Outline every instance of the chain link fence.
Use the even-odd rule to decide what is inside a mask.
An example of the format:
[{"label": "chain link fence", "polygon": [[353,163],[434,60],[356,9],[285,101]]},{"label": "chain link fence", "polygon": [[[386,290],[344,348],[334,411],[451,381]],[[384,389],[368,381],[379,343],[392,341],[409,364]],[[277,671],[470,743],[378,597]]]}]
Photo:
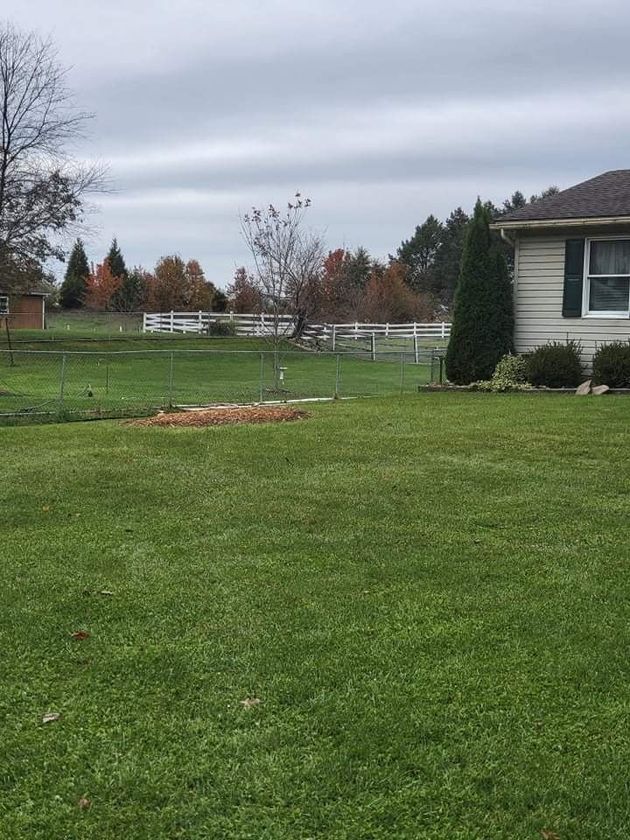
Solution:
[{"label": "chain link fence", "polygon": [[0,350],[0,419],[9,422],[18,418],[83,418],[135,416],[170,407],[218,404],[239,404],[397,394],[417,391],[418,385],[441,380],[442,350],[424,351],[418,359],[411,353],[381,353],[375,361],[369,353],[312,353],[296,351],[203,350],[73,351],[14,350]]}]

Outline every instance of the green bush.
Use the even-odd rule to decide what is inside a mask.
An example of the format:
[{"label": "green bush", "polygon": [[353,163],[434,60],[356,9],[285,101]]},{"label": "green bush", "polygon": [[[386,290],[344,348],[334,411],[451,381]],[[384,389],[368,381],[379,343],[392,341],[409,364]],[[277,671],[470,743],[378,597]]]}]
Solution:
[{"label": "green bush", "polygon": [[525,358],[520,355],[507,354],[500,359],[490,380],[479,381],[473,384],[474,389],[481,391],[496,392],[503,392],[527,390],[532,387],[527,381],[527,364]]},{"label": "green bush", "polygon": [[583,380],[584,376],[580,357],[581,347],[579,342],[569,341],[567,343],[551,342],[539,347],[534,351],[526,356],[527,378],[532,385],[554,388],[570,388],[577,387]]},{"label": "green bush", "polygon": [[605,384],[613,388],[630,388],[630,341],[625,342],[614,342],[600,346],[595,353],[593,360],[593,381],[597,384]]},{"label": "green bush", "polygon": [[236,336],[236,327],[233,321],[225,320],[216,320],[210,323],[209,331],[209,335],[215,337]]}]

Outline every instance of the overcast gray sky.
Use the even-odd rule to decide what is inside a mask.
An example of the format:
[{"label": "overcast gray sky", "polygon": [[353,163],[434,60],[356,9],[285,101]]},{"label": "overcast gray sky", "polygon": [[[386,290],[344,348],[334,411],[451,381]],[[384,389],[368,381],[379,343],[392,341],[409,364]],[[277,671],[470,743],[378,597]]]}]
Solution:
[{"label": "overcast gray sky", "polygon": [[386,256],[432,211],[442,217],[459,204],[469,209],[478,194],[498,202],[518,187],[528,194],[553,183],[565,187],[608,169],[629,167],[630,67],[628,56],[630,5],[626,0],[484,0],[477,4],[467,0],[238,0],[5,0],[0,14],[22,28],[53,36],[63,62],[72,66],[70,81],[81,106],[97,114],[81,154],[108,161],[115,192],[102,198],[87,245],[90,258],[99,260],[116,234],[128,263],[152,267],[159,256],[175,252],[200,259],[208,278],[223,287],[247,257],[239,232],[239,213],[253,204],[284,203],[298,188],[312,199],[311,225],[324,231],[329,247],[365,245],[375,256]]}]

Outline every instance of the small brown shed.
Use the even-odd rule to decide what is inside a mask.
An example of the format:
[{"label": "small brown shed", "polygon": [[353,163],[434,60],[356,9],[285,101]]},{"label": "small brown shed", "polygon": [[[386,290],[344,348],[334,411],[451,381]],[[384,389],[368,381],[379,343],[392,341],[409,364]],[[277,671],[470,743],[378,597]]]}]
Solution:
[{"label": "small brown shed", "polygon": [[4,291],[0,288],[0,319],[8,318],[9,327],[13,329],[45,329],[45,302],[47,293],[40,291],[32,291],[21,293],[11,293]]}]

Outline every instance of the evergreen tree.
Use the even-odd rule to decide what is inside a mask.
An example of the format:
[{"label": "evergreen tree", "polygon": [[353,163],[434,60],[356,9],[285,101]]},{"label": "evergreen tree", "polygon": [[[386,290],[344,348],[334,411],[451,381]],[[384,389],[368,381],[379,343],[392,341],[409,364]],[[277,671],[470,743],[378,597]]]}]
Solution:
[{"label": "evergreen tree", "polygon": [[115,296],[113,302],[117,311],[132,312],[138,312],[144,307],[147,294],[147,276],[145,271],[140,267],[135,267],[130,271],[126,271],[122,277],[122,281],[120,287]]},{"label": "evergreen tree", "polygon": [[141,304],[139,293],[140,277],[136,274],[130,274],[119,246],[116,237],[114,237],[107,255],[106,260],[112,275],[120,280],[120,284],[111,301],[111,308],[118,311],[135,311]]},{"label": "evergreen tree", "polygon": [[444,228],[441,222],[431,214],[422,225],[417,226],[413,236],[408,240],[403,241],[397,251],[395,259],[408,267],[407,282],[415,291],[434,293],[434,275],[433,271],[436,258],[441,245]]},{"label": "evergreen tree", "polygon": [[90,274],[90,268],[82,240],[78,238],[72,249],[68,262],[63,283],[60,289],[60,305],[66,309],[77,308],[83,305],[87,287],[87,279]]},{"label": "evergreen tree", "polygon": [[489,227],[491,217],[488,209],[479,199],[466,235],[460,277],[455,296],[455,305],[451,336],[446,357],[446,370],[448,378],[456,384],[468,384],[477,380],[490,378],[500,358],[513,350],[513,324],[512,291],[504,256],[493,241]]},{"label": "evergreen tree", "polygon": [[360,245],[353,253],[347,252],[344,264],[344,271],[345,277],[349,285],[357,288],[364,289],[370,278],[372,267],[372,260],[367,250]]},{"label": "evergreen tree", "polygon": [[226,294],[223,290],[219,289],[215,289],[214,295],[213,308],[214,312],[226,312],[228,309],[229,300]]},{"label": "evergreen tree", "polygon": [[433,269],[433,290],[436,297],[444,306],[450,308],[458,281],[466,231],[470,220],[468,214],[459,206],[450,215],[443,226],[440,246],[435,257]]},{"label": "evergreen tree", "polygon": [[121,282],[128,273],[122,253],[118,245],[116,237],[114,237],[111,244],[107,257],[109,268],[113,276],[121,279]]}]

